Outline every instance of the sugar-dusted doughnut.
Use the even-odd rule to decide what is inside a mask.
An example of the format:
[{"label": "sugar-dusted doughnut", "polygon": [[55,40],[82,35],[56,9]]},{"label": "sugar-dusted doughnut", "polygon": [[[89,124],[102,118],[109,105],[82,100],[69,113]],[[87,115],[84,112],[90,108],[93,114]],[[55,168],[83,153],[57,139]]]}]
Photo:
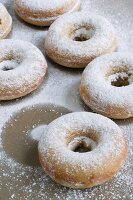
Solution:
[{"label": "sugar-dusted doughnut", "polygon": [[83,73],[81,81],[80,89],[80,93],[81,97],[86,104],[93,110],[98,113],[102,114],[108,117],[118,119],[123,119],[133,117],[133,58],[131,54],[127,53],[121,53],[115,52],[117,53],[108,54],[100,57],[91,62],[86,68]]},{"label": "sugar-dusted doughnut", "polygon": [[67,12],[71,12],[76,11],[80,8],[80,0],[53,0],[55,1],[47,0],[14,0],[14,6],[15,10],[20,17],[25,21],[31,24],[39,26],[47,26],[49,25],[61,15]]},{"label": "sugar-dusted doughnut", "polygon": [[95,186],[101,184],[110,179],[116,173],[127,154],[127,144],[119,127],[111,120],[107,118],[97,114],[85,112],[77,112],[75,113],[67,114],[55,120],[49,124],[39,143],[39,156],[41,164],[46,173],[56,182],[68,187],[75,188],[87,188]]},{"label": "sugar-dusted doughnut", "polygon": [[64,15],[55,21],[51,26],[48,32],[45,43],[45,49],[48,56],[57,63],[66,67],[81,68],[86,67],[87,64],[95,58],[100,55],[114,51],[116,47],[117,42],[115,32],[113,27],[104,17],[97,15],[90,15],[89,12],[76,12]]},{"label": "sugar-dusted doughnut", "polygon": [[2,39],[6,37],[9,33],[11,31],[12,25],[12,19],[7,10],[1,2],[0,4],[0,39]]},{"label": "sugar-dusted doughnut", "polygon": [[5,39],[0,41],[0,100],[9,100],[17,98],[25,95],[31,92],[39,87],[43,80],[46,72],[47,66],[47,64],[43,55],[38,48],[31,44],[31,43],[19,40]]}]

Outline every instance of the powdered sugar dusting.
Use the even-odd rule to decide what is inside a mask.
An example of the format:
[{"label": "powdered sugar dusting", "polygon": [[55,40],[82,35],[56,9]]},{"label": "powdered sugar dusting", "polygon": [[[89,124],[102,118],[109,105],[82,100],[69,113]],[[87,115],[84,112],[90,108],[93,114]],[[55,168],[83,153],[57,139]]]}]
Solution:
[{"label": "powdered sugar dusting", "polygon": [[[59,171],[53,170],[59,168],[65,174],[64,178],[60,178],[64,181],[64,185],[75,187],[79,187],[79,180],[74,180],[76,181],[72,184],[71,178],[75,174],[79,173],[83,174],[88,171],[100,169],[101,175],[100,179],[102,179],[102,172],[108,171],[110,167],[115,168],[117,162],[117,168],[121,164],[124,158],[126,157],[121,155],[125,155],[126,151],[126,142],[125,142],[121,131],[117,125],[109,119],[99,115],[91,113],[85,112],[77,112],[68,114],[53,121],[52,123],[48,125],[47,131],[43,134],[39,143],[39,152],[41,159],[42,167],[44,162],[48,164],[46,170],[53,178],[58,176]],[[85,136],[90,138],[94,140],[97,144],[95,148],[91,151],[84,153],[80,153],[72,151],[69,147],[69,143],[73,141],[77,136]],[[80,166],[80,170],[78,169],[78,165]],[[95,178],[95,171],[94,174],[94,180]],[[49,172],[49,168],[51,169]]]},{"label": "powdered sugar dusting", "polygon": [[109,83],[114,82],[116,81],[120,78],[124,80],[124,79],[128,79],[128,77],[129,79],[129,84],[133,83],[132,82],[132,78],[130,76],[130,79],[128,76],[128,74],[124,72],[120,72],[122,73],[117,73],[110,76],[109,77],[108,79]]},{"label": "powdered sugar dusting", "polygon": [[[132,164],[133,150],[133,119],[128,120],[116,120],[117,124],[121,127],[126,138],[128,139],[129,147],[128,157],[124,165],[113,179],[105,184],[88,190],[74,190],[66,188],[54,183],[49,177],[45,175],[41,168],[29,167],[19,164],[13,160],[8,158],[4,153],[0,153],[2,166],[0,166],[2,178],[0,176],[0,189],[5,190],[6,195],[9,191],[7,199],[12,200],[32,200],[30,199],[38,200],[78,200],[106,200],[104,199],[113,200],[133,200],[133,187],[132,189],[133,182],[132,176],[133,172]],[[81,72],[83,71],[75,70],[69,70],[62,68],[55,64],[54,64],[47,59],[49,67],[48,75],[46,80],[39,90],[24,98],[12,102],[4,103],[1,102],[0,111],[1,112],[0,119],[0,129],[3,125],[12,114],[25,106],[29,106],[40,103],[50,102],[66,106],[75,111],[83,110],[86,108],[80,99],[78,90],[80,82]],[[122,0],[90,0],[82,0],[82,9],[92,13],[102,15],[108,19],[114,26],[118,36],[119,42],[118,51],[128,51],[133,53],[133,26],[132,13],[133,1],[129,0],[124,1]],[[16,39],[22,39],[31,42],[44,51],[44,39],[47,33],[47,29],[43,28],[38,28],[31,26],[29,26],[15,17],[11,0],[0,0],[7,8],[13,18],[14,24],[13,30],[9,37]],[[3,168],[8,164],[8,169],[6,172]],[[5,196],[0,198],[5,200]],[[25,182],[20,181],[24,178]],[[6,180],[11,180],[10,182]]]},{"label": "powdered sugar dusting", "polygon": [[[47,35],[45,45],[46,49],[49,50],[49,48],[53,49],[57,51],[58,51],[64,55],[68,56],[68,60],[69,60],[71,56],[75,56],[75,60],[83,58],[86,56],[91,55],[97,56],[101,54],[107,50],[111,48],[113,49],[116,38],[114,29],[112,25],[104,18],[102,16],[89,14],[88,12],[84,12],[80,13],[76,12],[71,14],[66,14],[54,22],[50,28]],[[75,37],[75,33],[77,37],[77,30],[79,30],[83,28],[87,29],[92,27],[92,28],[94,35],[92,33],[88,35],[93,36],[89,39],[91,40],[86,40],[85,42],[77,43],[72,41],[71,38],[74,38],[70,36],[71,32],[75,32],[74,35]]]},{"label": "powdered sugar dusting", "polygon": [[1,69],[0,73],[1,87],[1,91],[5,91],[5,94],[2,96],[1,94],[1,100],[8,98],[8,95],[12,97],[16,91],[17,91],[23,94],[29,87],[32,88],[32,87],[37,81],[42,79],[46,73],[47,65],[46,61],[44,57],[40,51],[33,45],[31,43],[25,42],[21,40],[14,40],[6,39],[0,41],[0,50],[1,54],[0,59],[1,60],[0,65],[0,69]]},{"label": "powdered sugar dusting", "polygon": [[10,60],[5,60],[0,63],[0,69],[4,71],[5,71],[8,70],[6,71],[13,69],[14,69],[18,66],[18,62],[17,61],[12,59],[13,60],[8,61]]},{"label": "powdered sugar dusting", "polygon": [[[132,81],[133,79],[133,63],[132,54],[127,53],[123,53],[115,52],[117,53],[107,54],[96,59],[88,65],[84,72],[83,73],[81,83],[81,94],[82,92],[82,88],[86,87],[87,93],[87,94],[82,96],[82,97],[86,103],[90,105],[90,107],[95,107],[95,110],[99,111],[105,111],[106,113],[106,108],[116,106],[119,110],[119,108],[123,108],[123,111],[124,109],[127,116],[128,117],[132,117],[133,109],[133,95],[132,97],[133,91],[132,87],[133,83]],[[88,94],[92,96],[92,99],[88,98]],[[120,79],[117,84],[117,82],[118,77]],[[99,74],[98,78],[97,74]],[[119,112],[118,115],[119,117]],[[112,117],[113,119],[113,114]]]},{"label": "powdered sugar dusting", "polygon": [[17,13],[20,17],[26,21],[27,21],[32,24],[32,23],[37,25],[44,26],[50,25],[54,20],[63,14],[66,13],[72,12],[76,10],[79,10],[80,6],[80,0],[63,0],[65,1],[59,0],[52,1],[47,0],[43,1],[37,0],[33,1],[19,0],[21,1],[15,0],[14,1],[14,7]]}]

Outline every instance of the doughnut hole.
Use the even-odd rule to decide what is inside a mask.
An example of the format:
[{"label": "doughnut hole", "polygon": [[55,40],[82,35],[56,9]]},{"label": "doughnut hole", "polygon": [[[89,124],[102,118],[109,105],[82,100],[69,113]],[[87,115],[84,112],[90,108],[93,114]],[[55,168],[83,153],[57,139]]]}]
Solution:
[{"label": "doughnut hole", "polygon": [[84,134],[80,133],[81,134],[76,135],[78,134],[72,134],[72,136],[71,137],[67,137],[67,145],[70,150],[74,152],[83,153],[89,152],[96,148],[98,141],[98,140],[97,136],[93,133]]},{"label": "doughnut hole", "polygon": [[4,57],[1,59],[0,60],[0,70],[5,71],[5,72],[8,71],[12,70],[18,67],[21,62],[22,62],[23,58],[21,54],[17,55],[12,54],[14,53],[10,53],[8,54]]},{"label": "doughnut hole", "polygon": [[85,25],[87,26],[80,26],[72,31],[70,34],[70,38],[75,41],[80,42],[86,41],[90,39],[94,36],[95,30],[94,26],[90,25]]},{"label": "doughnut hole", "polygon": [[133,75],[131,71],[127,66],[123,66],[125,67],[115,67],[111,72],[107,74],[107,78],[111,85],[117,87],[122,87],[130,85],[133,81],[132,82],[133,78],[132,75]]}]

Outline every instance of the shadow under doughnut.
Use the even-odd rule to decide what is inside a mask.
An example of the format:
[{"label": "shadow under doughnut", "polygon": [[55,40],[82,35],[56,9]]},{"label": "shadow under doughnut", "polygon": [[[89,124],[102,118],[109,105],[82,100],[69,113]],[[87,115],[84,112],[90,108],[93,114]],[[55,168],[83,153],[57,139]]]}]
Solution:
[{"label": "shadow under doughnut", "polygon": [[37,166],[39,165],[38,152],[37,148],[38,146],[38,141],[41,134],[45,129],[50,122],[59,117],[70,112],[69,110],[63,107],[50,104],[44,104],[39,105],[35,105],[34,107],[27,107],[14,114],[5,125],[2,135],[2,141],[4,150],[8,156],[12,158],[16,161],[23,164],[33,166]]}]

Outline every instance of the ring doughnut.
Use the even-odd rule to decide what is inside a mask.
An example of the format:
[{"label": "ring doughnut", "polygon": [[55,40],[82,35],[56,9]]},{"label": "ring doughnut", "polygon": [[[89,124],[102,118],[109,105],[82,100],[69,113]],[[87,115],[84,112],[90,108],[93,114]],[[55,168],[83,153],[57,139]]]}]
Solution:
[{"label": "ring doughnut", "polygon": [[6,37],[9,33],[11,31],[12,25],[12,19],[7,10],[1,2],[0,4],[0,39],[2,39]]},{"label": "ring doughnut", "polygon": [[[46,173],[56,182],[68,187],[75,188],[87,188],[95,186],[103,183],[111,178],[117,172],[121,165],[127,154],[127,144],[119,127],[111,120],[101,115],[85,112],[77,112],[75,113],[67,114],[55,120],[48,125],[47,129],[40,139],[38,148],[39,150],[39,158],[42,166]],[[84,151],[80,151],[83,147]]]},{"label": "ring doughnut", "polygon": [[38,48],[31,44],[31,43],[19,40],[5,39],[0,41],[0,100],[9,100],[18,98],[26,95],[39,87],[43,80],[46,72],[47,66],[47,64],[43,55]]},{"label": "ring doughnut", "polygon": [[95,58],[100,55],[114,51],[116,48],[116,43],[117,45],[114,29],[110,23],[103,17],[98,15],[89,15],[88,12],[75,12],[73,13],[64,15],[55,21],[51,26],[48,32],[45,43],[45,47],[46,53],[52,60],[61,65],[68,67],[77,68],[81,68],[86,67],[87,64]]},{"label": "ring doughnut", "polygon": [[33,0],[35,1],[27,0],[14,0],[14,7],[17,14],[25,21],[31,24],[39,26],[48,26],[60,16],[65,13],[79,10],[80,6],[80,0],[56,0],[52,1],[48,0]]},{"label": "ring doughnut", "polygon": [[122,53],[118,53],[116,52],[117,53],[108,54],[100,57],[91,62],[86,68],[83,73],[81,81],[80,89],[80,93],[81,97],[86,104],[94,111],[101,114],[111,118],[118,119],[124,119],[128,118],[133,117],[133,59],[131,54]]}]

